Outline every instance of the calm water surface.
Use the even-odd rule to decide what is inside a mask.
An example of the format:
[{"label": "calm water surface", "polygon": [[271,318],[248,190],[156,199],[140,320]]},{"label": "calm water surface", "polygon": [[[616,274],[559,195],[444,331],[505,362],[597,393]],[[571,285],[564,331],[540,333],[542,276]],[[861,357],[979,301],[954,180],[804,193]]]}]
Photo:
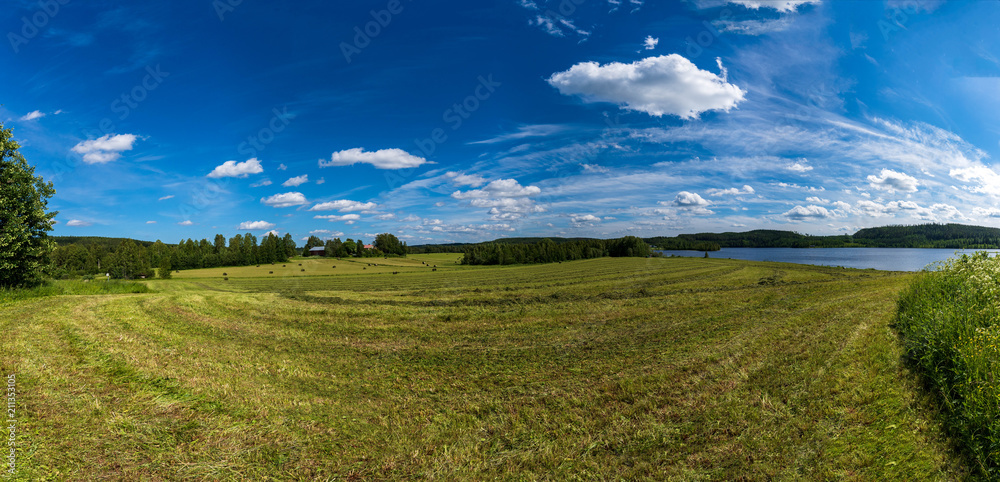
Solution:
[{"label": "calm water surface", "polygon": [[[918,271],[933,263],[963,254],[971,254],[978,250],[926,249],[906,248],[723,248],[719,251],[709,252],[709,257],[759,261],[770,261],[829,266],[839,266],[865,269],[870,268],[893,271]],[[695,251],[659,250],[666,256],[674,255],[692,257],[703,257],[705,252]],[[998,254],[996,250],[989,250],[994,255]]]}]

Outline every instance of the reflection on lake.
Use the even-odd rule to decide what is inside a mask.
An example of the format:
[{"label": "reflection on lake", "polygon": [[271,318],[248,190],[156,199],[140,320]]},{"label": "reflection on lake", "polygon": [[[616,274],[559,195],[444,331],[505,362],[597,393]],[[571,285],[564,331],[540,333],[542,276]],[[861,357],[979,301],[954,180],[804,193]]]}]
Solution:
[{"label": "reflection on lake", "polygon": [[[892,271],[918,271],[933,263],[963,254],[971,254],[979,250],[928,249],[911,248],[723,248],[719,251],[709,252],[710,258],[725,258],[756,261],[770,261],[829,266],[839,266],[865,269],[869,268]],[[697,251],[657,250],[665,256],[703,257],[705,252]],[[996,256],[997,250],[987,250]]]}]

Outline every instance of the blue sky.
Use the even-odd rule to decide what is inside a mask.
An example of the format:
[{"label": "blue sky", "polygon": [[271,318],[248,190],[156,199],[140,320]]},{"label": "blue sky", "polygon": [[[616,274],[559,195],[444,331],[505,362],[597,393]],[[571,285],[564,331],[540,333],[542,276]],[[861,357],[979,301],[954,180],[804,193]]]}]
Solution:
[{"label": "blue sky", "polygon": [[59,211],[54,235],[124,236],[169,242],[242,232],[371,239],[378,233],[391,231],[410,244],[488,240],[508,236],[644,236],[767,228],[818,234],[850,233],[867,226],[947,222],[1000,226],[1000,93],[1000,9],[996,2],[921,0],[688,0],[684,1],[574,0],[299,2],[288,4],[226,0],[182,2],[38,1],[14,0],[0,14],[5,43],[0,50],[0,119],[22,145],[22,153],[57,190],[49,208]]}]

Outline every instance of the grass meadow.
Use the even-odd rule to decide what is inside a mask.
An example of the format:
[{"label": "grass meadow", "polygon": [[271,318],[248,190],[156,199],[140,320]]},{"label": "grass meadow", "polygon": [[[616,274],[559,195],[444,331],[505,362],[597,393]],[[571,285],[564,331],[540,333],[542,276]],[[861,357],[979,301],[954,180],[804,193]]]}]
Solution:
[{"label": "grass meadow", "polygon": [[453,264],[458,255],[418,255],[396,260],[293,260],[281,271],[271,266],[182,271],[170,280],[148,280],[149,293],[70,294],[6,301],[0,307],[0,368],[17,379],[17,472],[13,480],[297,480],[424,479],[463,480],[764,480],[768,479],[949,480],[969,475],[945,438],[931,399],[902,360],[903,349],[892,327],[898,294],[915,279],[912,274],[697,258],[607,258],[543,265],[471,268]]}]

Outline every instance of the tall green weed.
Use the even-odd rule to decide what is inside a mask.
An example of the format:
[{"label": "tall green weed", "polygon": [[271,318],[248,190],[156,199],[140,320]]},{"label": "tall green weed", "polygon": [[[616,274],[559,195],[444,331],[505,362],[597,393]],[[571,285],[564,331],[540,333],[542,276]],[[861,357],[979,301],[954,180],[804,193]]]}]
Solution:
[{"label": "tall green weed", "polygon": [[993,480],[1000,479],[1000,258],[991,257],[984,251],[971,256],[965,255],[940,264],[936,270],[924,273],[901,295],[896,324],[908,357],[924,376],[929,386],[939,396],[946,425],[960,446],[967,452],[982,475]]}]

